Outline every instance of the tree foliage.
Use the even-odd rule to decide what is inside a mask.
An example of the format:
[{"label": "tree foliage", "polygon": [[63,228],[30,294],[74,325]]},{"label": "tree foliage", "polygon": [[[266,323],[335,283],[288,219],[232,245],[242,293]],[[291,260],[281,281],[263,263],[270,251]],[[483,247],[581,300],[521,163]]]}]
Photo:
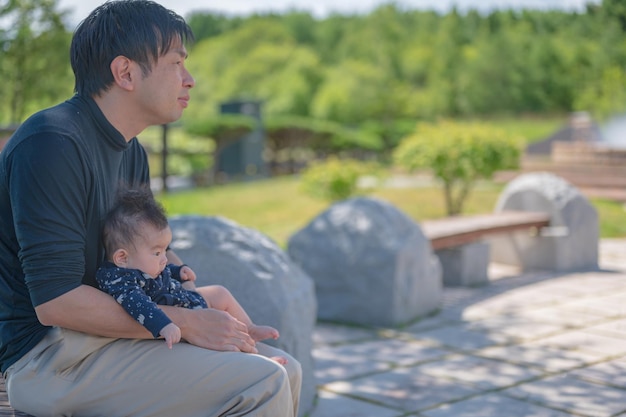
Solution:
[{"label": "tree foliage", "polygon": [[305,46],[298,45],[286,28],[260,19],[251,21],[231,32],[199,42],[194,48],[189,60],[188,68],[196,77],[197,85],[193,92],[194,99],[202,104],[194,108],[190,108],[186,115],[187,119],[202,117],[216,113],[221,101],[236,99],[252,99],[264,101],[264,110],[270,114],[283,114],[308,115],[310,100],[319,82],[321,70],[316,54]]},{"label": "tree foliage", "polygon": [[464,202],[478,180],[491,178],[497,170],[518,168],[520,153],[520,139],[513,138],[505,132],[482,123],[463,123],[444,121],[435,124],[423,123],[418,125],[415,132],[402,141],[395,151],[394,158],[398,165],[410,171],[425,169],[432,171],[433,175],[442,181],[447,211],[448,215],[456,215],[462,212]]},{"label": "tree foliage", "polygon": [[61,97],[69,95],[72,88],[68,53],[70,36],[66,30],[63,22],[64,14],[58,10],[57,0],[9,0],[7,4],[0,4],[0,76],[2,83],[0,90],[0,114],[0,122],[19,123],[26,115],[40,107],[52,104]]},{"label": "tree foliage", "polygon": [[[397,119],[431,120],[439,117],[491,115],[495,113],[563,113],[578,109],[581,102],[600,117],[607,113],[606,102],[596,104],[588,98],[591,91],[599,91],[608,68],[626,69],[626,48],[621,23],[623,4],[618,0],[604,0],[600,6],[588,8],[585,12],[524,10],[497,10],[485,15],[472,10],[462,13],[455,9],[445,14],[427,11],[403,9],[393,4],[383,5],[366,15],[333,15],[317,20],[307,12],[293,11],[280,15],[255,15],[238,22],[230,29],[209,37],[211,45],[201,41],[191,55],[194,62],[202,101],[212,104],[227,97],[252,97],[266,101],[265,111],[270,115],[285,114],[317,117],[355,126],[373,122],[386,125]],[[194,21],[202,22],[202,14],[193,15]],[[207,22],[216,21],[215,16],[207,15]],[[618,106],[608,112],[622,111]],[[228,26],[219,21],[219,28]]]},{"label": "tree foliage", "polygon": [[[434,120],[440,117],[481,117],[494,114],[565,113],[574,110],[586,110],[601,118],[625,110],[620,98],[626,90],[620,78],[626,70],[626,9],[622,0],[604,0],[588,5],[583,12],[548,10],[496,10],[486,13],[453,9],[446,13],[404,8],[392,3],[383,5],[366,14],[342,15],[336,13],[320,19],[305,11],[237,16],[200,12],[189,14],[188,19],[198,42],[190,49],[189,68],[197,83],[192,93],[193,104],[185,113],[184,123],[216,115],[221,101],[237,99],[263,100],[265,115],[321,118],[356,128],[375,126],[388,150],[398,141],[393,132],[397,120]],[[63,23],[57,0],[6,0],[0,4],[0,74],[3,80],[0,90],[1,122],[19,122],[34,110],[59,101],[71,94],[72,84],[68,55],[70,32]]]}]

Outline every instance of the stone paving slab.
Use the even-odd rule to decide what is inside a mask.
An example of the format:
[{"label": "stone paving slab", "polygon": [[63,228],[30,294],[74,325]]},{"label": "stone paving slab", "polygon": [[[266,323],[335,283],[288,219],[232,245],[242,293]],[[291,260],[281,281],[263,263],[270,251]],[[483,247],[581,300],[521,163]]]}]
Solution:
[{"label": "stone paving slab", "polygon": [[401,328],[389,329],[358,327],[325,323],[318,324],[314,337],[314,354],[319,395],[317,406],[309,417],[562,417],[626,417],[626,240],[615,240],[601,245],[601,251],[609,247],[611,270],[601,262],[602,270],[567,274],[544,272],[501,274],[484,287],[444,289],[442,309],[435,314]]},{"label": "stone paving slab", "polygon": [[606,336],[583,330],[576,330],[545,338],[535,342],[535,346],[549,346],[568,351],[578,350],[605,355],[607,359],[624,355],[626,355],[626,339]]},{"label": "stone paving slab", "polygon": [[520,314],[514,315],[501,315],[485,319],[471,325],[470,328],[489,334],[497,334],[504,338],[507,343],[517,343],[532,340],[551,335],[564,330],[568,327],[563,324],[546,322],[543,318]]},{"label": "stone paving slab", "polygon": [[469,351],[502,344],[506,343],[509,340],[504,335],[496,333],[487,333],[475,330],[469,324],[461,323],[416,333],[415,336],[423,340],[426,340],[459,350],[465,351]]},{"label": "stone paving slab", "polygon": [[[545,296],[542,291],[525,290],[526,286],[530,288],[542,282],[555,278],[555,274],[540,272],[538,273],[527,273],[522,275],[494,281],[486,286],[478,288],[445,288],[443,296],[442,309],[439,315],[451,320],[474,321],[505,313],[514,314],[531,308],[535,309],[555,305],[556,301],[567,299],[559,296]],[[569,293],[570,297],[575,297],[578,293]],[[537,299],[533,294],[537,293]]]},{"label": "stone paving slab", "polygon": [[[587,327],[585,330],[586,332],[595,333],[606,336],[613,337],[626,338],[626,319],[617,319],[608,322]],[[626,295],[624,299],[626,301]]]},{"label": "stone paving slab", "polygon": [[423,412],[420,414],[426,417],[494,417],[498,416],[515,417],[567,417],[571,414],[500,395],[496,393],[490,393],[485,395],[476,397],[466,400],[451,404],[447,404],[435,409]]},{"label": "stone paving slab", "polygon": [[410,412],[414,412],[431,408],[447,403],[457,401],[474,396],[483,392],[479,389],[455,380],[434,377],[421,373],[418,367],[397,368],[388,372],[348,381],[335,382],[325,385],[325,389],[340,394],[348,394],[353,397],[361,398],[366,401],[380,404],[388,408]]},{"label": "stone paving slab", "polygon": [[360,400],[353,399],[349,397],[332,393],[325,391],[318,392],[318,405],[309,417],[362,417],[366,416],[385,417],[399,417],[404,415],[404,412],[400,410],[395,410]]},{"label": "stone paving slab", "polygon": [[626,389],[626,358],[619,359],[590,366],[570,372],[571,375],[593,382],[602,383]]},{"label": "stone paving slab", "polygon": [[531,344],[523,344],[514,346],[486,348],[476,353],[476,354],[484,357],[498,359],[524,366],[531,366],[537,369],[543,369],[548,373],[562,372],[594,364],[604,360],[605,355],[600,353],[575,350],[564,350],[547,346],[539,346]]},{"label": "stone paving slab", "polygon": [[419,366],[417,369],[418,372],[439,378],[448,378],[457,380],[479,388],[483,390],[490,390],[508,387],[520,383],[524,381],[533,380],[542,375],[540,370],[522,366],[507,363],[502,361],[482,358],[466,355],[457,355]]},{"label": "stone paving slab", "polygon": [[533,402],[579,415],[593,417],[611,417],[626,410],[626,391],[606,385],[592,383],[567,375],[559,375],[552,377],[503,390],[502,394],[511,396],[518,399]]},{"label": "stone paving slab", "polygon": [[586,312],[608,318],[621,318],[626,317],[626,303],[623,301],[626,296],[624,289],[619,290],[616,288],[609,294],[599,297],[586,297],[570,301],[566,306],[570,307],[582,312]]},{"label": "stone paving slab", "polygon": [[540,320],[546,323],[550,323],[562,326],[566,328],[574,329],[602,323],[606,322],[606,317],[601,313],[595,314],[589,311],[581,311],[573,306],[567,304],[534,309],[520,312],[520,317],[527,317],[536,320]]},{"label": "stone paving slab", "polygon": [[373,341],[363,342],[356,346],[351,345],[337,346],[324,346],[314,350],[313,355],[316,365],[316,377],[319,383],[324,383],[344,379],[351,379],[357,376],[390,369],[398,365],[405,366],[439,358],[449,355],[450,351],[420,343],[394,339],[384,339]]}]

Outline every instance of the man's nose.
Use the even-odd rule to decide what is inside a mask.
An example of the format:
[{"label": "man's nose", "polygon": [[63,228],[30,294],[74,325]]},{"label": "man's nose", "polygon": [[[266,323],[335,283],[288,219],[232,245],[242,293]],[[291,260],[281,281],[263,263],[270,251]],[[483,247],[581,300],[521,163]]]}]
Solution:
[{"label": "man's nose", "polygon": [[195,80],[191,74],[187,69],[185,69],[184,86],[189,88],[193,88],[195,85]]}]

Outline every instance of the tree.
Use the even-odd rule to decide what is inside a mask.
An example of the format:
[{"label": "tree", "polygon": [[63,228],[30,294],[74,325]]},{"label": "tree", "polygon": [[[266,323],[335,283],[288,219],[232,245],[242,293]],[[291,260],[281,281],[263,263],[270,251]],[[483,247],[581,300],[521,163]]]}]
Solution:
[{"label": "tree", "polygon": [[[570,111],[582,102],[588,103],[616,80],[612,68],[626,68],[626,46],[620,21],[626,13],[624,0],[606,0],[582,13],[554,10],[498,10],[486,14],[473,10],[461,14],[456,8],[445,14],[408,9],[392,3],[378,7],[369,14],[333,15],[318,19],[303,11],[241,17],[218,15],[192,15],[191,21],[201,40],[190,53],[189,67],[197,82],[192,94],[195,104],[185,112],[185,119],[203,117],[216,112],[219,102],[235,98],[263,100],[264,115],[314,117],[362,129],[363,125],[383,138],[386,152],[397,143],[396,124],[399,120],[432,120],[450,116],[480,117],[498,114],[558,114]],[[612,101],[620,97],[611,93]]]},{"label": "tree", "polygon": [[463,205],[473,187],[479,179],[490,179],[496,171],[504,169],[515,169],[519,163],[521,140],[513,138],[502,131],[482,123],[458,123],[446,121],[435,124],[418,124],[416,131],[402,141],[393,154],[396,164],[410,171],[421,169],[430,169],[435,177],[443,182],[445,202],[448,216],[462,214]]},{"label": "tree", "polygon": [[582,90],[576,101],[576,109],[590,111],[598,120],[604,120],[616,114],[620,114],[626,111],[626,75],[623,69],[617,66],[613,66],[605,69],[599,81]]},{"label": "tree", "polygon": [[407,35],[413,29],[403,21],[403,12],[396,6],[391,4],[378,7],[370,14],[361,18],[359,24],[350,25],[350,31],[345,34],[341,43],[335,46],[338,61],[345,61],[350,60],[367,62],[394,78],[398,78],[401,73],[401,53],[405,43],[409,40]]},{"label": "tree", "polygon": [[71,74],[68,56],[70,36],[66,30],[63,21],[65,13],[57,10],[57,0],[11,0],[6,4],[0,6],[0,69],[0,75],[3,86],[0,90],[1,108],[4,108],[5,120],[11,123],[20,123],[28,111],[54,103],[61,97],[68,97],[72,91]]},{"label": "tree", "polygon": [[622,0],[602,0],[602,6],[601,4],[602,13],[607,21],[610,20],[614,20],[618,22],[622,31],[626,32],[626,3]]},{"label": "tree", "polygon": [[317,23],[313,16],[309,12],[303,11],[292,10],[283,15],[280,20],[281,22],[288,30],[299,45],[306,45],[312,47],[315,43],[315,36],[316,38],[315,30]]},{"label": "tree", "polygon": [[248,22],[237,30],[198,43],[190,55],[188,68],[196,80],[196,88],[191,92],[194,98],[204,106],[193,106],[185,113],[185,119],[203,117],[216,112],[220,102],[235,99],[245,99],[262,100],[264,113],[269,115],[276,114],[308,115],[310,103],[321,76],[321,69],[319,61],[315,53],[307,47],[297,45],[287,29],[268,20],[258,19]]},{"label": "tree", "polygon": [[234,16],[233,17],[218,13],[198,12],[194,12],[189,16],[188,21],[189,26],[191,27],[196,41],[199,42],[204,39],[218,36],[225,32],[235,29],[242,25],[244,19]]},{"label": "tree", "polygon": [[406,96],[407,89],[382,69],[367,61],[348,60],[328,69],[323,82],[317,91],[311,106],[311,115],[317,118],[333,120],[344,124],[355,125],[365,121],[375,119],[394,118],[403,114],[405,108],[402,98]]}]

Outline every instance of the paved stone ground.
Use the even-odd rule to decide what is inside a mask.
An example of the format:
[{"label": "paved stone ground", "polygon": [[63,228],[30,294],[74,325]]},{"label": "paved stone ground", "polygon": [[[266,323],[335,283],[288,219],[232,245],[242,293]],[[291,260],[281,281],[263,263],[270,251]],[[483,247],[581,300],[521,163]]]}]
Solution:
[{"label": "paved stone ground", "polygon": [[319,398],[309,417],[551,417],[574,416],[604,417],[615,416],[626,417],[626,240],[602,240],[600,244],[600,271],[564,274],[546,273],[521,273],[511,268],[492,265],[490,284],[477,288],[445,288],[443,307],[439,313],[399,329],[366,328],[324,323],[318,325],[314,337],[314,354]]}]

